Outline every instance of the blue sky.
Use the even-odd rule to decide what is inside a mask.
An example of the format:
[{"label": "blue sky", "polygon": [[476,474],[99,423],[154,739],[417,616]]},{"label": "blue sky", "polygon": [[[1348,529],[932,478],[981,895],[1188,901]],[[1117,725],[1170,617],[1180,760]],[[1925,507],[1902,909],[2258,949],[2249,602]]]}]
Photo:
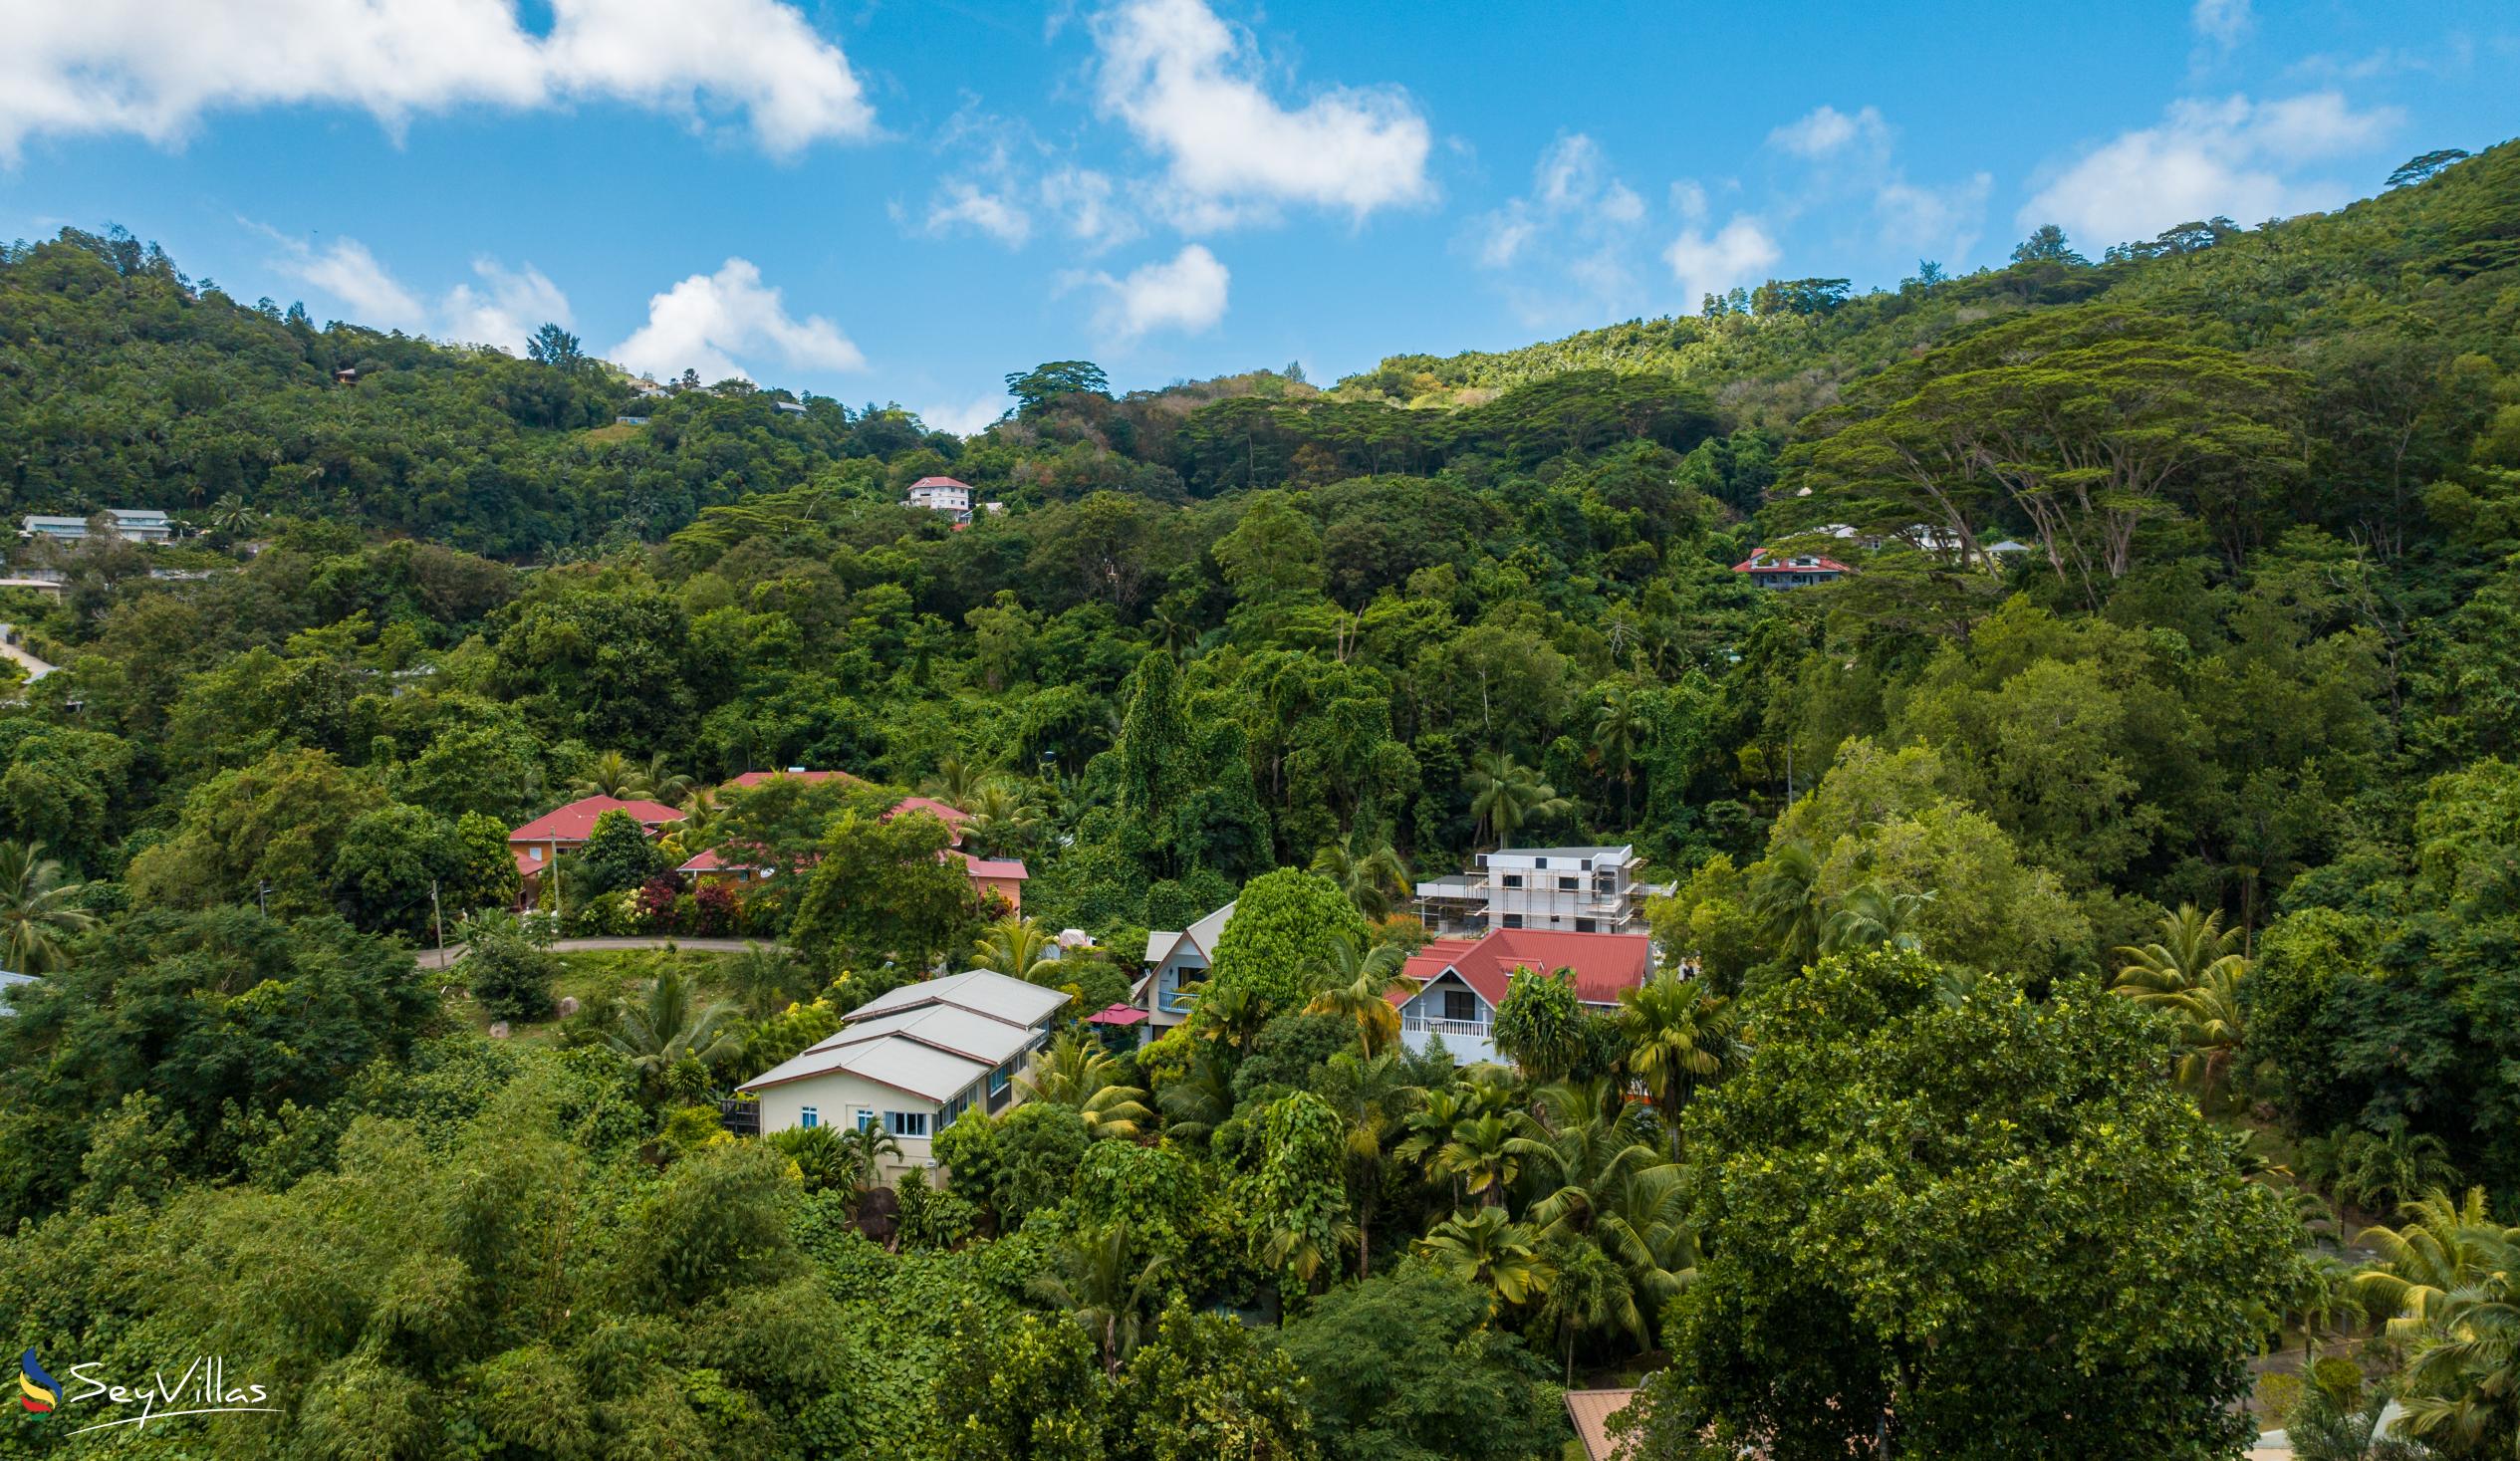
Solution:
[{"label": "blue sky", "polygon": [[2479,148],[2520,131],[2520,14],[2504,3],[2255,5],[2237,0],[2091,7],[1618,4],[1571,6],[1133,0],[1042,5],[732,0],[0,0],[0,236],[122,223],[242,299],[303,300],[315,314],[512,348],[542,319],[563,319],[596,351],[662,374],[689,365],[862,401],[897,400],[956,430],[996,414],[1001,375],[1047,359],[1094,358],[1126,388],[1293,361],[1324,381],[1395,353],[1507,347],[1622,318],[1692,311],[1706,289],[1818,274],[1891,286],[1928,257],[1955,272],[2000,259],[2036,222],[2059,221],[2087,251],[2216,212],[2251,223],[2365,196],[2402,158],[2440,145]]}]

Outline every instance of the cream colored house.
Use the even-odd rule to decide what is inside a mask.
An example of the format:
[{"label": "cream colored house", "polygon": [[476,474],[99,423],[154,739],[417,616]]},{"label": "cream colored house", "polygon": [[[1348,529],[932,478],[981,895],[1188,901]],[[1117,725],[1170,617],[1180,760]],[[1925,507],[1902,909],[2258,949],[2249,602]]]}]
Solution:
[{"label": "cream colored house", "polygon": [[931,1139],[974,1104],[994,1115],[1021,1098],[1013,1083],[1032,1052],[1048,1042],[1050,1020],[1069,1002],[1065,994],[981,969],[897,988],[849,1012],[845,1029],[737,1088],[758,1100],[761,1135],[804,1126],[882,1129],[896,1140],[902,1153],[878,1173],[887,1183],[912,1167],[935,1169]]},{"label": "cream colored house", "polygon": [[1229,902],[1181,930],[1149,931],[1143,960],[1144,972],[1134,986],[1134,1000],[1151,1016],[1143,1034],[1151,1041],[1187,1019],[1195,999],[1194,987],[1206,978],[1216,946],[1236,904]]}]

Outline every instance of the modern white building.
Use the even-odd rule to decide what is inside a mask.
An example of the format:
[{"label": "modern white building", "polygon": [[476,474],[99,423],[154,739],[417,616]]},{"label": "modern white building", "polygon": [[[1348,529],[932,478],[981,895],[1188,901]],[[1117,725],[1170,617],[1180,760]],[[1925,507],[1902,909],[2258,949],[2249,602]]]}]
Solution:
[{"label": "modern white building", "polygon": [[972,1105],[996,1114],[1020,1099],[1013,1081],[1032,1052],[1049,1042],[1049,1021],[1069,1002],[1066,994],[985,970],[974,970],[897,988],[849,1012],[845,1029],[737,1088],[758,1100],[758,1131],[765,1135],[797,1127],[828,1125],[849,1129],[881,1128],[896,1140],[902,1155],[884,1163],[878,1177],[890,1182],[910,1168],[934,1169],[931,1139]]},{"label": "modern white building", "polygon": [[971,518],[971,488],[961,481],[948,477],[931,475],[917,480],[908,488],[906,505],[951,514],[956,522],[968,522]]},{"label": "modern white building", "polygon": [[[150,544],[165,543],[173,537],[174,528],[167,513],[159,510],[108,509],[98,516],[105,518],[109,536],[125,540]],[[72,516],[30,515],[22,520],[21,538],[43,538],[65,542],[83,541],[90,536],[92,519]]]},{"label": "modern white building", "polygon": [[1138,1005],[1148,1013],[1147,1038],[1153,1039],[1187,1019],[1195,996],[1184,989],[1205,979],[1212,964],[1216,946],[1236,904],[1230,902],[1179,931],[1149,931],[1144,958],[1145,971],[1135,992]]},{"label": "modern white building", "polygon": [[1473,935],[1489,931],[1529,929],[1587,933],[1637,933],[1644,930],[1644,899],[1667,890],[1640,880],[1634,846],[1507,849],[1480,854],[1472,870],[1416,883],[1418,915],[1438,937]]}]

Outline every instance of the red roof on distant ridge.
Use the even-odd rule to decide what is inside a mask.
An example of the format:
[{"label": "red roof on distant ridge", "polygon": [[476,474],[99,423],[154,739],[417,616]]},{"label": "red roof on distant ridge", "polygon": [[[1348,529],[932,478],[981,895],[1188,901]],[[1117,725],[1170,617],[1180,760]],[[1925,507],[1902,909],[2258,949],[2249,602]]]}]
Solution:
[{"label": "red roof on distant ridge", "polygon": [[511,832],[509,841],[530,843],[585,842],[597,820],[607,811],[625,810],[649,830],[684,819],[685,814],[676,808],[649,801],[631,801],[600,796],[569,803]]},{"label": "red roof on distant ridge", "polygon": [[968,484],[948,476],[930,475],[916,480],[911,486],[911,490],[930,487],[951,487],[969,490]]},{"label": "red roof on distant ridge", "polygon": [[[1647,935],[1568,932],[1525,929],[1496,929],[1476,939],[1437,939],[1404,962],[1402,973],[1419,987],[1452,968],[1492,1007],[1503,1001],[1513,972],[1519,967],[1546,974],[1563,967],[1572,971],[1576,997],[1589,1004],[1615,1004],[1621,991],[1641,986],[1650,968],[1650,941]],[[1396,989],[1387,997],[1394,1005],[1405,1003],[1415,988]]]}]

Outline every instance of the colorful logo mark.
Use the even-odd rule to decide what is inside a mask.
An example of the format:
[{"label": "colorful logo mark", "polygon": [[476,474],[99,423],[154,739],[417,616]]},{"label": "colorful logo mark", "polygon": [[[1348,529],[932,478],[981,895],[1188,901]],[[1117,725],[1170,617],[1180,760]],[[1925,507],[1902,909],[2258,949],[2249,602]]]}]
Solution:
[{"label": "colorful logo mark", "polygon": [[60,1402],[61,1390],[59,1383],[41,1364],[32,1347],[24,1351],[21,1361],[21,1403],[28,1412],[49,1413]]}]

